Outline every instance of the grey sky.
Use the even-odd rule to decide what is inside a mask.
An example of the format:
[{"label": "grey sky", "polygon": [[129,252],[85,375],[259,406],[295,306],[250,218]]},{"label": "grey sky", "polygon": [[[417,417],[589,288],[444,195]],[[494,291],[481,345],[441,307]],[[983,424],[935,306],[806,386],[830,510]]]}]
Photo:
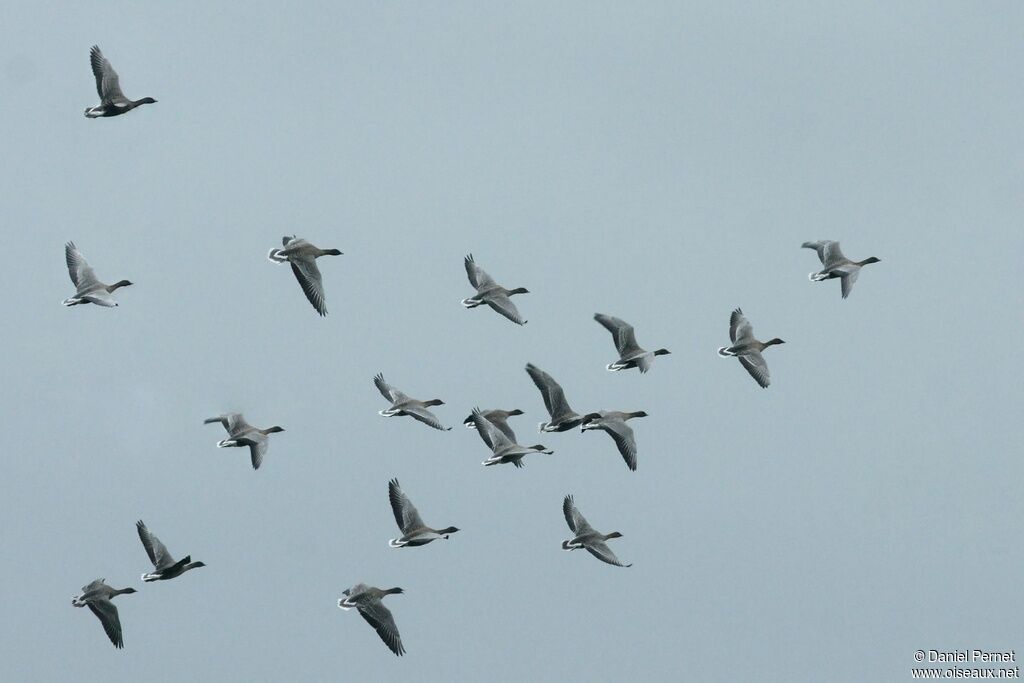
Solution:
[{"label": "grey sky", "polygon": [[[5,162],[0,168],[8,303],[0,358],[3,472],[4,679],[45,681],[316,680],[904,680],[918,648],[1020,649],[1022,476],[1019,448],[1022,229],[1022,9],[1018,4],[912,3],[665,5],[476,3],[347,5],[283,3],[12,3],[4,8]],[[560,380],[576,410],[647,410],[636,424],[640,468],[631,474],[604,433],[535,435],[544,405],[522,367],[531,361]],[[526,443],[543,442],[557,453],[528,457],[526,469],[480,467],[488,449],[460,423],[474,405],[526,410],[511,423]],[[346,253],[321,262],[330,316],[319,320],[287,269],[264,257],[288,233]],[[394,658],[357,614],[336,609],[341,590],[359,581],[407,589],[388,599],[409,654]],[[103,280],[132,279],[117,309],[59,306],[71,293],[61,245],[73,238]],[[760,338],[786,339],[766,353],[774,385],[761,391],[736,361],[717,358],[733,307],[742,306]],[[429,524],[462,528],[451,540],[401,552],[386,546],[397,531],[386,499],[388,478],[397,477]],[[515,300],[530,324],[520,328],[487,309],[463,310],[458,301],[472,293],[460,260],[469,251],[501,284],[531,290]],[[113,120],[85,120],[82,111],[97,102],[87,51],[96,42],[113,64],[129,97],[160,101]],[[612,545],[629,570],[558,549],[568,534],[559,505],[569,492],[596,528],[625,534]],[[609,334],[590,318],[598,310],[633,322],[642,346],[671,348],[647,376],[603,370],[615,357]],[[118,599],[126,649],[115,651],[93,616],[68,604],[80,586],[99,576],[141,591]],[[880,257],[843,302],[836,282],[808,283],[817,261],[801,241],[838,238],[850,258]],[[255,474],[244,450],[214,448],[224,432],[202,418],[239,409],[256,425],[284,425]],[[385,404],[370,382],[377,371],[409,395],[446,400],[436,411],[452,433],[376,415]],[[140,517],[175,552],[209,565],[172,582],[141,585],[148,563],[133,526]]]}]

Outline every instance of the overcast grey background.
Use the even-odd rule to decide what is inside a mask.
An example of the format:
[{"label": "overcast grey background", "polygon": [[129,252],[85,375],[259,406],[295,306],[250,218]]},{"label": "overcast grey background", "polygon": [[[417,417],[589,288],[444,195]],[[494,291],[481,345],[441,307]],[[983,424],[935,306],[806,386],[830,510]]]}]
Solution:
[{"label": "overcast grey background", "polygon": [[[1012,3],[686,4],[508,4],[164,3],[30,3],[8,3],[3,16],[4,162],[0,170],[6,262],[0,434],[4,595],[3,662],[6,680],[729,680],[908,680],[915,648],[1021,649],[1022,468],[1019,450],[1022,217],[1022,7]],[[606,434],[535,434],[544,404],[522,367],[529,360],[556,376],[576,410],[645,409],[651,416],[636,423],[640,469],[630,474]],[[488,449],[460,423],[473,406],[525,409],[512,423],[524,442],[553,446],[555,456],[530,456],[525,469],[480,467]],[[321,260],[330,316],[317,318],[287,268],[268,264],[265,253],[292,232],[346,255]],[[341,590],[359,581],[407,589],[389,600],[409,654],[396,659],[357,614],[336,609]],[[733,307],[742,306],[760,337],[787,340],[767,353],[774,384],[762,391],[735,361],[716,357]],[[71,294],[62,245],[72,238],[104,280],[132,279],[117,309],[59,306]],[[385,485],[396,475],[429,524],[462,528],[450,541],[398,552]],[[467,251],[502,284],[530,288],[517,302],[530,324],[518,328],[488,309],[465,311]],[[160,100],[118,119],[85,120],[82,111],[97,102],[87,51],[98,42],[130,95]],[[626,535],[612,545],[630,570],[558,549],[568,534],[559,505],[569,492],[596,528]],[[126,649],[111,648],[94,616],[68,604],[81,585],[100,576],[141,591],[118,599]],[[598,310],[633,322],[642,346],[671,348],[648,375],[603,370],[615,357],[610,335],[590,318]],[[850,258],[880,257],[843,302],[836,282],[808,283],[818,261],[803,240],[839,239]],[[202,418],[237,409],[259,426],[283,425],[258,473],[244,450],[214,448],[223,431]],[[406,418],[385,420],[371,378],[378,371],[407,394],[447,401],[436,413],[456,430],[442,434]],[[175,552],[209,565],[172,582],[141,585],[148,561],[133,528],[139,517]]]}]

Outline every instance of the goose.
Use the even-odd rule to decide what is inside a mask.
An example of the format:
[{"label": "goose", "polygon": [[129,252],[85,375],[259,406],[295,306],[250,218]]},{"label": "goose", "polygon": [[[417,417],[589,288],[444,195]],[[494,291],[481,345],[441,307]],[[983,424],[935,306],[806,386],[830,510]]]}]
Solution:
[{"label": "goose", "polygon": [[615,371],[636,367],[642,373],[646,373],[653,363],[655,356],[670,354],[669,350],[661,348],[651,352],[646,351],[637,344],[633,327],[619,318],[602,314],[596,313],[593,318],[607,329],[612,334],[616,348],[620,356],[619,360],[607,365],[606,370]]},{"label": "goose", "polygon": [[433,399],[426,401],[420,401],[409,397],[400,391],[390,386],[384,379],[382,373],[378,373],[374,378],[374,383],[384,398],[392,403],[390,408],[379,411],[380,415],[386,417],[409,416],[435,429],[443,431],[448,431],[452,428],[443,426],[438,419],[427,407],[445,405],[441,399]]},{"label": "goose", "polygon": [[128,99],[123,93],[119,84],[119,78],[110,63],[104,56],[98,46],[94,45],[90,50],[90,63],[96,82],[97,91],[100,99],[100,105],[86,108],[84,114],[87,118],[110,117],[123,114],[143,104],[157,103],[155,99],[148,97],[133,101]]},{"label": "goose", "polygon": [[441,529],[434,529],[425,525],[415,507],[401,488],[397,479],[393,479],[389,481],[389,498],[394,516],[399,527],[403,534],[400,539],[393,539],[389,540],[389,546],[394,548],[422,546],[440,538],[447,540],[450,534],[457,532],[458,528],[451,526]]},{"label": "goose", "polygon": [[718,354],[722,357],[737,357],[741,364],[762,388],[767,388],[770,383],[769,370],[761,352],[769,346],[786,343],[781,338],[774,338],[766,342],[762,342],[754,338],[752,326],[743,314],[741,309],[737,308],[731,313],[729,334],[732,345],[728,347],[722,347],[718,349]]},{"label": "goose", "polygon": [[338,600],[338,606],[345,611],[355,607],[361,616],[374,628],[381,639],[395,655],[400,656],[405,652],[400,635],[391,612],[381,602],[383,597],[390,594],[403,594],[404,590],[398,587],[382,589],[360,583],[342,592],[346,597]]},{"label": "goose", "polygon": [[546,408],[550,416],[550,422],[539,422],[538,427],[539,432],[553,432],[566,431],[581,424],[583,417],[572,410],[567,401],[562,387],[547,373],[531,363],[527,363],[525,369],[541,393]]},{"label": "goose", "polygon": [[120,622],[117,608],[111,601],[116,595],[135,593],[136,589],[130,587],[121,589],[115,589],[105,583],[105,579],[100,578],[82,587],[82,593],[72,598],[72,605],[79,608],[87,606],[100,621],[108,637],[114,646],[119,649],[123,648],[122,628]]},{"label": "goose", "polygon": [[149,558],[155,568],[155,572],[145,573],[141,576],[142,581],[147,582],[172,579],[192,569],[207,566],[202,562],[193,562],[189,555],[177,561],[171,556],[166,547],[157,537],[150,532],[142,520],[138,520],[136,524],[138,534]]},{"label": "goose", "polygon": [[621,533],[616,531],[608,534],[603,534],[593,529],[576,507],[572,495],[566,495],[563,501],[563,513],[570,530],[575,534],[574,538],[562,542],[562,549],[568,551],[583,548],[595,557],[606,563],[621,567],[629,567],[633,564],[623,564],[604,542],[610,539],[623,537]]},{"label": "goose", "polygon": [[238,413],[231,413],[205,419],[203,424],[221,423],[229,434],[229,438],[221,440],[216,443],[217,448],[249,446],[253,469],[259,469],[268,447],[268,434],[286,431],[281,426],[275,426],[265,429],[256,428],[245,421],[244,417]]},{"label": "goose", "polygon": [[841,282],[841,290],[842,298],[846,299],[849,295],[861,269],[864,265],[880,262],[878,257],[870,257],[861,261],[852,261],[845,257],[841,251],[839,242],[830,240],[807,241],[800,246],[815,250],[823,266],[821,271],[809,273],[809,280],[816,282],[828,279],[839,278]]},{"label": "goose", "polygon": [[315,260],[324,255],[336,256],[344,253],[336,249],[320,249],[304,239],[300,239],[293,235],[282,237],[283,249],[273,248],[268,254],[268,260],[278,264],[290,262],[292,270],[306,297],[320,316],[326,316],[327,312],[321,274]]},{"label": "goose", "polygon": [[97,279],[93,270],[76,246],[74,242],[67,242],[65,246],[65,253],[67,266],[72,283],[77,287],[75,296],[65,299],[61,304],[68,306],[90,303],[105,307],[115,307],[119,304],[110,295],[119,288],[134,284],[127,280],[121,280],[111,285],[107,285]]},{"label": "goose", "polygon": [[472,254],[467,254],[464,259],[465,266],[470,283],[477,289],[477,294],[472,297],[462,300],[462,305],[468,308],[473,308],[485,304],[516,324],[523,325],[527,323],[521,316],[516,307],[509,297],[512,295],[529,293],[527,289],[520,287],[510,290],[498,285],[485,271],[476,264]]},{"label": "goose", "polygon": [[484,442],[492,451],[492,456],[481,463],[485,466],[510,463],[519,468],[523,467],[522,459],[525,455],[538,452],[548,454],[553,454],[553,450],[548,450],[542,445],[537,445],[525,447],[511,440],[500,430],[491,423],[478,408],[474,408],[473,417],[477,431]]},{"label": "goose", "polygon": [[[509,410],[494,409],[482,411],[483,415],[498,429],[514,443],[516,440],[516,435],[509,425],[507,421],[510,416],[516,416],[524,414],[521,410],[517,409]],[[476,429],[476,425],[472,413],[462,422],[466,427],[472,429]]]},{"label": "goose", "polygon": [[600,411],[584,416],[581,431],[600,429],[605,431],[611,436],[624,460],[631,471],[635,471],[637,467],[637,453],[633,429],[625,422],[630,419],[649,416],[645,411],[628,412],[612,411]]}]

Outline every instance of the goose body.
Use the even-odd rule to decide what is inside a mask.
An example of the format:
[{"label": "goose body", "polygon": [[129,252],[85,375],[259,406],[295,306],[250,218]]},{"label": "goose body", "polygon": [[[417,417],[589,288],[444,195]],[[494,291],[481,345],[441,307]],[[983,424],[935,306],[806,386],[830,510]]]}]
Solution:
[{"label": "goose body", "polygon": [[76,287],[75,295],[66,299],[61,303],[65,306],[71,306],[90,303],[105,307],[115,307],[119,305],[111,295],[116,290],[121,287],[132,285],[129,280],[122,280],[110,285],[105,284],[97,279],[91,267],[73,242],[68,242],[65,246],[66,263],[71,281]]},{"label": "goose body", "polygon": [[229,437],[217,442],[216,446],[220,448],[233,447],[246,447],[250,448],[251,461],[253,469],[259,469],[268,448],[268,434],[286,431],[281,427],[275,426],[265,429],[260,429],[249,424],[240,413],[230,413],[205,419],[203,424],[221,423],[228,433]]},{"label": "goose body", "polygon": [[144,104],[156,103],[155,99],[148,97],[133,101],[128,99],[123,93],[119,84],[119,78],[110,63],[103,55],[99,47],[95,45],[90,49],[90,63],[96,82],[97,91],[100,99],[100,105],[86,108],[84,114],[88,118],[110,117],[120,115]]},{"label": "goose body", "polygon": [[614,411],[600,411],[584,416],[581,431],[599,429],[605,431],[612,438],[629,469],[634,472],[637,467],[637,449],[633,430],[626,422],[632,418],[646,417],[647,413],[643,411],[630,412]]},{"label": "goose body", "polygon": [[575,505],[573,495],[566,495],[563,501],[563,512],[567,525],[574,534],[573,538],[562,542],[562,549],[568,551],[583,548],[595,557],[603,562],[620,567],[629,567],[633,564],[623,564],[605,543],[609,539],[622,537],[622,533],[616,532],[604,534],[593,529]]},{"label": "goose body", "polygon": [[105,583],[105,579],[100,578],[82,587],[82,593],[72,599],[72,605],[76,607],[88,607],[93,614],[99,619],[108,637],[114,646],[119,649],[123,648],[122,629],[117,608],[110,600],[118,595],[138,592],[133,588],[115,589]]},{"label": "goose body", "polygon": [[175,560],[166,547],[157,537],[150,532],[142,520],[138,520],[136,526],[139,537],[150,560],[154,566],[154,571],[143,574],[140,578],[145,582],[172,579],[192,569],[205,566],[204,562],[193,562],[190,556],[186,556],[180,560]]},{"label": "goose body", "polygon": [[572,410],[567,401],[562,387],[547,373],[531,363],[527,363],[525,369],[542,395],[543,400],[550,417],[550,421],[538,423],[538,432],[557,432],[569,430],[581,424],[584,417]]},{"label": "goose body", "polygon": [[452,526],[441,529],[435,529],[425,525],[417,510],[408,497],[401,488],[397,479],[392,479],[389,483],[389,498],[395,519],[402,533],[401,538],[389,540],[389,545],[394,548],[422,546],[439,539],[448,539],[451,534],[460,530]]},{"label": "goose body", "polygon": [[447,431],[452,428],[443,426],[439,420],[428,408],[432,406],[443,405],[443,401],[439,399],[424,401],[413,399],[388,384],[384,379],[382,373],[378,373],[374,378],[374,383],[384,398],[391,402],[391,406],[384,410],[379,411],[380,415],[386,417],[409,416],[437,430]]},{"label": "goose body", "polygon": [[[516,409],[511,410],[494,409],[482,411],[483,415],[510,440],[516,442],[516,436],[514,430],[508,425],[508,418],[512,416],[522,415],[523,411]],[[466,427],[472,429],[476,429],[476,425],[472,413],[462,422]]]},{"label": "goose body", "polygon": [[593,318],[611,333],[617,350],[619,354],[619,360],[607,365],[606,369],[610,371],[618,371],[635,367],[642,373],[646,373],[652,365],[655,356],[671,354],[669,350],[663,348],[652,351],[647,351],[638,345],[633,327],[617,317],[596,313]]},{"label": "goose body", "polygon": [[491,457],[481,463],[486,466],[511,463],[518,468],[523,467],[522,460],[524,456],[533,453],[553,454],[553,451],[547,449],[542,445],[522,446],[511,440],[507,436],[485,417],[484,413],[475,407],[472,416],[478,433],[483,441],[492,451]]},{"label": "goose body", "polygon": [[839,242],[830,240],[804,242],[801,247],[815,250],[823,266],[822,270],[810,273],[809,280],[816,282],[836,278],[840,278],[842,299],[846,299],[849,295],[862,267],[869,264],[880,262],[877,257],[870,257],[861,261],[853,261],[844,256],[840,248]]},{"label": "goose body", "polygon": [[268,254],[268,259],[275,263],[290,263],[292,271],[309,302],[322,317],[327,315],[326,301],[321,274],[316,262],[317,258],[327,255],[340,255],[344,253],[336,249],[320,249],[306,240],[293,236],[282,237],[283,248],[273,248]]},{"label": "goose body", "polygon": [[499,285],[481,268],[476,264],[472,254],[464,257],[464,263],[470,283],[476,288],[477,294],[461,301],[462,305],[468,308],[473,308],[486,304],[503,316],[515,323],[521,325],[526,324],[527,320],[523,319],[515,305],[508,297],[518,294],[529,293],[527,289],[521,287],[510,290]]},{"label": "goose body", "polygon": [[732,343],[729,347],[722,347],[718,349],[718,354],[723,357],[737,357],[741,364],[762,388],[767,388],[770,383],[770,376],[767,364],[762,355],[762,351],[769,346],[786,343],[777,337],[765,342],[761,342],[754,337],[752,327],[743,314],[741,309],[737,308],[730,315],[730,339]]},{"label": "goose body", "polygon": [[390,594],[403,594],[404,590],[398,587],[386,589],[382,589],[360,583],[342,592],[345,597],[338,600],[338,607],[344,610],[356,608],[361,616],[374,628],[378,635],[388,648],[397,656],[403,655],[405,651],[401,638],[392,614],[389,609],[382,604],[382,598]]}]

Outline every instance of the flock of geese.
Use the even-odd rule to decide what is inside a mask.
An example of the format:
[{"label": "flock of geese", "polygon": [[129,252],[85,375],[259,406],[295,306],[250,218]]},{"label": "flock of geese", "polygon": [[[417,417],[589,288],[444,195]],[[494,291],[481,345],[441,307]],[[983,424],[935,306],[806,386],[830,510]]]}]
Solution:
[{"label": "flock of geese", "polygon": [[[538,424],[539,433],[562,432],[579,427],[581,431],[603,430],[610,436],[629,470],[637,470],[637,444],[630,420],[648,416],[644,411],[604,411],[581,414],[572,409],[561,385],[546,372],[529,362],[524,368],[542,396],[549,420]],[[507,421],[524,411],[474,408],[463,424],[476,431],[489,450],[484,466],[510,464],[521,469],[526,455],[554,453],[542,444],[523,446]],[[326,298],[317,258],[343,254],[337,249],[323,249],[293,235],[282,237],[282,248],[271,249],[267,259],[278,264],[288,263],[307,300],[321,317],[327,315]],[[383,589],[359,583],[345,590],[337,605],[343,610],[355,608],[396,656],[406,652],[393,616],[381,601],[385,596],[404,593],[402,587]],[[770,385],[770,375],[763,353],[768,347],[784,343],[780,337],[760,342],[739,307],[730,313],[729,344],[717,350],[721,357],[735,357],[762,389]],[[457,527],[434,528],[427,526],[396,478],[388,484],[388,496],[401,536],[387,542],[391,548],[418,547],[459,532]],[[73,241],[65,245],[66,264],[76,293],[62,302],[66,306],[88,304],[116,308],[114,292],[133,283],[124,279],[108,285],[100,281]],[[469,253],[464,259],[467,276],[476,293],[460,302],[469,309],[485,305],[518,325],[527,324],[510,296],[529,293],[525,287],[506,289],[486,273]],[[123,94],[117,73],[96,45],[89,56],[101,104],[85,109],[86,118],[119,116],[155,99],[148,97],[132,101]],[[649,352],[638,344],[633,327],[618,317],[597,313],[593,318],[612,335],[618,358],[605,367],[609,372],[636,368],[641,374],[650,371],[656,357],[671,353],[665,347]],[[565,521],[573,536],[561,544],[565,551],[584,549],[604,563],[627,568],[607,545],[607,540],[623,537],[618,531],[605,534],[594,529],[578,509],[572,495],[566,495],[562,504]],[[86,585],[71,604],[91,609],[116,648],[123,648],[122,628],[113,597],[138,592],[130,587],[115,589],[100,578]],[[813,282],[839,278],[843,299],[849,296],[863,266],[880,261],[875,257],[855,262],[844,256],[837,241],[806,241],[801,247],[815,250],[823,268],[808,275]],[[231,413],[205,419],[204,424],[220,423],[228,434],[217,447],[249,447],[252,468],[259,469],[268,450],[269,435],[285,431],[279,426],[260,428],[249,424],[241,414]],[[372,382],[390,406],[378,412],[383,417],[407,416],[437,430],[449,430],[429,408],[445,404],[441,399],[417,400],[398,390],[377,373]],[[205,564],[186,556],[177,561],[140,519],[135,528],[154,570],[140,576],[146,582],[174,579]]]}]

